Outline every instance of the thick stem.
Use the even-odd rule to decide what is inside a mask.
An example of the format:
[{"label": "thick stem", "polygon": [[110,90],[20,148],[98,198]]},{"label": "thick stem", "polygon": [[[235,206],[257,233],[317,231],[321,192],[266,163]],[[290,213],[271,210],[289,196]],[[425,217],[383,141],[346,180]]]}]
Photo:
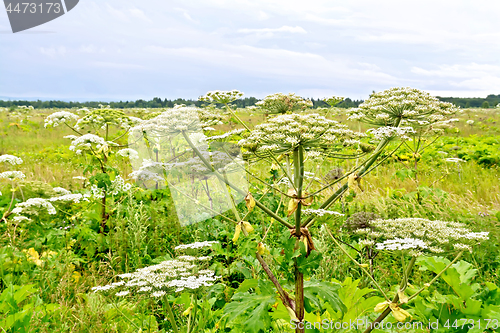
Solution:
[{"label": "thick stem", "polygon": [[[302,192],[304,173],[304,164],[303,149],[300,144],[293,152],[294,158],[294,181],[297,193],[297,199],[299,199],[295,213],[295,234],[297,238],[297,246],[301,235],[301,208],[302,204],[300,200],[302,197]],[[294,259],[295,273],[295,294],[296,308],[295,310],[298,321],[302,322],[305,314],[304,307],[304,278],[303,273],[300,272],[297,263],[297,258]],[[304,332],[304,330],[297,327],[295,332]]]},{"label": "thick stem", "polygon": [[278,280],[272,272],[267,264],[259,253],[256,253],[256,256],[264,271],[270,280],[275,286],[277,290],[284,305],[289,307],[295,310],[295,301],[290,297],[286,291],[284,291]]},{"label": "thick stem", "polygon": [[[300,273],[297,265],[295,262],[295,294],[296,308],[295,310],[297,318],[300,322],[302,322],[304,318],[305,313],[304,308],[304,278],[302,273]],[[297,327],[295,332],[304,332],[304,328],[300,329],[301,328]]]}]

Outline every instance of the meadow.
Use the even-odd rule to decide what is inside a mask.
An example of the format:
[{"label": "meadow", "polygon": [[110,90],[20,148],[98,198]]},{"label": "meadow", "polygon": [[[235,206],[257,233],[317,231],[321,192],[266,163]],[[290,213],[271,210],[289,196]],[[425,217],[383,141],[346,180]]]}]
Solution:
[{"label": "meadow", "polygon": [[[335,108],[340,99],[330,99],[330,108],[313,109],[298,96],[276,95],[258,108],[232,109],[230,103],[239,96],[231,92],[205,95],[206,107],[198,110],[182,106],[171,109],[71,109],[50,118],[61,110],[20,108],[0,109],[0,235],[0,327],[3,332],[364,332],[500,332],[500,109],[453,109],[416,93],[445,115],[423,128],[429,113],[418,114],[418,126],[408,122],[404,131],[395,130],[404,119],[388,127],[392,134],[373,130],[385,116],[362,121],[368,113]],[[283,123],[291,133],[300,133],[302,142],[289,141],[299,134],[277,136]],[[168,163],[187,152],[187,158],[175,169]],[[344,329],[333,325],[354,321],[364,324]],[[248,185],[239,190],[232,184],[237,180]],[[368,322],[387,325],[368,328]],[[182,207],[179,203],[180,193],[186,196]],[[150,164],[133,162],[139,157]],[[189,217],[191,208],[200,214]],[[23,176],[7,173],[19,170]],[[200,119],[186,118],[193,113]],[[315,126],[322,129],[308,133]]]}]

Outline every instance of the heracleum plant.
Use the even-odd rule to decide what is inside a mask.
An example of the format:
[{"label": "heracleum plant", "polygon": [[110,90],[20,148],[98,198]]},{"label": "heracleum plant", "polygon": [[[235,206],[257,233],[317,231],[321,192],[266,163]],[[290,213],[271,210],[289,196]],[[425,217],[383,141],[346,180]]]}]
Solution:
[{"label": "heracleum plant", "polygon": [[[110,159],[111,154],[124,147],[116,142],[126,135],[131,126],[140,121],[140,119],[126,116],[123,111],[104,108],[102,109],[84,110],[84,116],[80,118],[79,116],[71,112],[63,111],[56,112],[48,116],[45,121],[45,127],[55,127],[60,125],[64,125],[73,131],[76,135],[69,135],[65,137],[71,140],[70,150],[74,151],[78,155],[85,155],[88,164],[85,169],[84,173],[88,172],[92,173],[95,169],[101,171],[91,178],[93,196],[99,198],[101,202],[101,233],[104,229],[108,218],[106,199],[112,190],[113,184],[111,179],[109,173],[117,173],[116,169],[111,166]],[[134,154],[126,148],[117,152],[117,155],[124,157],[135,158]]]},{"label": "heracleum plant", "polygon": [[[204,110],[192,108],[182,108],[174,109],[135,127],[133,140],[138,142],[141,137],[146,143],[146,153],[139,153],[143,160],[134,175],[138,182],[148,187],[166,184],[197,207],[202,207],[208,216],[220,214],[225,206],[216,208],[211,200],[214,193],[220,198],[225,193],[234,214],[234,219],[221,215],[226,220],[235,224],[235,235],[232,242],[237,242],[241,232],[246,234],[253,231],[253,227],[245,221],[256,205],[290,232],[289,236],[295,239],[294,251],[298,254],[290,256],[294,279],[293,297],[272,272],[263,257],[267,250],[263,241],[256,244],[256,257],[275,288],[292,321],[303,322],[305,313],[304,306],[304,274],[308,271],[302,266],[310,258],[318,259],[309,229],[317,220],[318,215],[336,214],[328,209],[349,189],[359,192],[361,179],[395,152],[394,150],[381,157],[391,141],[402,140],[396,150],[420,128],[441,122],[458,110],[452,104],[441,102],[424,92],[409,88],[394,88],[373,95],[356,109],[349,110],[349,117],[376,126],[368,131],[377,144],[376,149],[369,149],[363,141],[368,135],[350,130],[344,125],[315,113],[293,113],[294,108],[282,109],[283,113],[250,130],[242,121],[245,130],[212,138],[208,135],[212,129],[198,119]],[[286,216],[281,216],[267,207],[239,181],[242,175],[238,171],[243,165],[235,158],[240,155],[226,147],[212,151],[219,141],[228,141],[232,135],[245,137],[238,144],[243,148],[246,160],[269,163],[279,174],[277,183],[270,185],[248,170],[244,170],[250,178],[268,186],[270,191],[276,191],[286,198],[287,204]],[[318,165],[344,159],[358,159],[358,163],[341,177],[324,186],[312,186]],[[240,121],[228,104],[242,95],[238,91],[224,92],[219,91],[209,93],[200,99],[210,102],[224,104],[229,112]],[[180,176],[177,172],[182,167],[193,170],[191,187],[181,188],[183,171]],[[203,186],[203,181],[195,181],[195,173],[205,173],[207,178],[211,177],[224,186],[217,187],[215,182]],[[236,208],[237,198],[245,198],[248,210],[246,216],[241,216]],[[315,201],[323,192],[337,184],[341,184],[335,192],[321,203]],[[158,153],[169,151],[169,160],[158,158]],[[400,311],[400,306],[389,302],[389,311]],[[199,192],[203,190],[207,195],[206,200],[199,200]],[[304,332],[303,326],[296,325],[296,332]],[[177,158],[181,155],[190,157],[181,161]],[[341,98],[330,98],[332,105]],[[180,215],[183,219],[188,211],[184,210]],[[317,209],[307,209],[314,203]],[[204,220],[198,216],[193,222]],[[368,274],[377,288],[377,282]],[[408,271],[413,264],[406,266]]]}]

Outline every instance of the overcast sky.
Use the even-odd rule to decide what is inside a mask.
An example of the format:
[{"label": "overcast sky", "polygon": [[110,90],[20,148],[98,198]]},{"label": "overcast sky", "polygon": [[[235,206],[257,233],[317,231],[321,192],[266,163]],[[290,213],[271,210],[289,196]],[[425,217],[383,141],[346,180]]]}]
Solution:
[{"label": "overcast sky", "polygon": [[319,0],[181,0],[80,0],[79,4],[64,16],[38,27],[14,35],[11,31],[6,11],[0,7],[0,96],[90,100],[103,99],[122,100],[181,97],[194,99],[210,90],[241,90],[248,96],[262,97],[275,92],[294,92],[302,96],[318,98],[334,95],[366,100],[369,93],[397,86],[408,86],[425,90],[434,95],[484,97],[489,94],[500,94],[500,1],[436,0],[402,1],[376,0],[325,1]]}]

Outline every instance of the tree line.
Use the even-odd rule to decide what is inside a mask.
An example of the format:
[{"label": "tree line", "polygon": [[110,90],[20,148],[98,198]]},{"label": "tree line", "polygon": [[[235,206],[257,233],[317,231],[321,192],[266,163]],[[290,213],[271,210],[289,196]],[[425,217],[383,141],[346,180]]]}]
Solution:
[{"label": "tree line", "polygon": [[[205,103],[197,100],[179,98],[172,100],[156,97],[151,100],[145,100],[141,99],[134,101],[104,102],[97,101],[75,102],[71,102],[55,100],[46,101],[36,100],[38,101],[15,100],[12,101],[0,100],[0,107],[14,109],[20,106],[31,106],[36,109],[51,108],[59,108],[63,109],[72,108],[98,108],[102,105],[108,105],[112,108],[124,109],[131,108],[166,108],[181,104],[200,107]],[[487,108],[496,107],[500,102],[500,95],[495,95],[491,94],[484,98],[467,98],[445,97],[438,97],[441,101],[450,102],[462,108],[478,107]],[[248,97],[236,100],[232,103],[235,107],[242,108],[254,105],[260,100],[254,97]],[[350,108],[359,106],[364,100],[354,100],[347,98],[336,106],[343,108]],[[324,107],[329,107],[326,103],[320,99],[309,98],[313,103],[313,108]]]}]

